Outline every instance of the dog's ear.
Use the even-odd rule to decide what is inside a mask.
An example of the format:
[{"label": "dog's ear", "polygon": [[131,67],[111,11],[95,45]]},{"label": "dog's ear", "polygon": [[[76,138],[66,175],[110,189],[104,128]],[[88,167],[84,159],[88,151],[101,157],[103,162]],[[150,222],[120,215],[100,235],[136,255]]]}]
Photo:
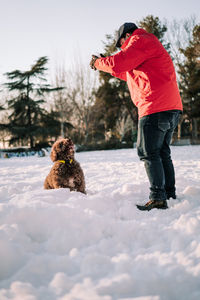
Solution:
[{"label": "dog's ear", "polygon": [[57,150],[56,147],[57,149],[56,145],[53,145],[50,156],[51,160],[54,162],[58,160]]}]

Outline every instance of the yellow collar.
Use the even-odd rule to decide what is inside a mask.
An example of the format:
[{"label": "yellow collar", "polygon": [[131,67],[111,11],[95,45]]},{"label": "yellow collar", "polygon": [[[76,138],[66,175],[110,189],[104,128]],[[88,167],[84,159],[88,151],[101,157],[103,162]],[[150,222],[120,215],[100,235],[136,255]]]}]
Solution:
[{"label": "yellow collar", "polygon": [[73,160],[71,159],[66,161],[64,160],[57,160],[61,163],[66,163],[66,162],[70,164],[72,164]]},{"label": "yellow collar", "polygon": [[64,163],[66,162],[63,160],[59,160],[59,162]]}]

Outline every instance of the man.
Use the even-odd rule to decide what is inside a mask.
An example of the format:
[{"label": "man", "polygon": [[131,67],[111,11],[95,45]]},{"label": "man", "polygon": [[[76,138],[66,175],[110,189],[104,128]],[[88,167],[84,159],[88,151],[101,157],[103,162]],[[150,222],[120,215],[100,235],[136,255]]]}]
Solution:
[{"label": "man", "polygon": [[127,81],[128,86],[133,103],[137,106],[139,118],[138,127],[137,149],[139,157],[144,162],[146,171],[150,184],[150,190],[149,201],[144,205],[137,205],[137,209],[150,211],[152,208],[164,209],[168,208],[166,199],[176,198],[175,187],[175,175],[169,147],[173,132],[178,123],[179,116],[182,110],[182,104],[177,84],[175,71],[172,60],[166,50],[155,36],[138,27],[133,23],[124,23],[118,30],[116,38],[116,47],[121,48],[121,51],[114,55],[106,57],[98,57],[93,55],[90,64],[91,68],[100,70]]}]

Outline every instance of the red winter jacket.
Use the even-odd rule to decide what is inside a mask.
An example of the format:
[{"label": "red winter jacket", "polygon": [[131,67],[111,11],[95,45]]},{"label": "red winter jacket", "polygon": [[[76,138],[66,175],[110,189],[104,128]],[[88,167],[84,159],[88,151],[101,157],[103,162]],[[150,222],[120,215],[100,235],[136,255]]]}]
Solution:
[{"label": "red winter jacket", "polygon": [[115,55],[97,59],[94,66],[99,70],[110,73],[112,75],[127,81],[133,103],[138,107],[139,118],[153,113],[170,110],[182,110],[182,103],[177,84],[175,71],[172,60],[166,50],[155,36],[142,29],[136,29],[130,37],[125,42],[122,46],[122,50]]}]

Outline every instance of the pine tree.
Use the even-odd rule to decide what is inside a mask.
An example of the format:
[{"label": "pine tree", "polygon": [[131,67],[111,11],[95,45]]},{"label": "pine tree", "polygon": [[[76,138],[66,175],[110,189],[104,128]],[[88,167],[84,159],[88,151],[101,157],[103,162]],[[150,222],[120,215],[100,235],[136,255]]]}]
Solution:
[{"label": "pine tree", "polygon": [[155,35],[163,45],[167,51],[170,51],[170,44],[165,42],[165,33],[167,32],[167,28],[166,24],[162,24],[161,20],[157,17],[154,17],[153,15],[149,15],[139,22],[139,27],[141,27],[146,30],[146,31]]},{"label": "pine tree", "polygon": [[180,88],[182,96],[184,107],[184,111],[187,115],[190,121],[192,137],[197,138],[200,125],[200,25],[196,25],[193,30],[192,38],[188,46],[184,49],[179,49],[183,54],[185,58],[184,62],[179,64],[179,70],[178,70],[180,77]]},{"label": "pine tree", "polygon": [[8,128],[11,134],[10,144],[15,144],[13,143],[20,142],[25,143],[29,142],[31,148],[34,147],[35,141],[37,137],[43,136],[48,133],[48,129],[45,125],[45,121],[47,112],[42,106],[45,102],[44,98],[44,94],[60,89],[58,88],[51,88],[49,84],[46,84],[45,72],[47,71],[46,65],[48,61],[47,57],[40,57],[36,62],[29,70],[25,71],[16,70],[5,74],[9,81],[5,85],[11,93],[12,91],[14,95],[8,102],[8,109],[11,113],[8,118],[9,118],[9,123]]},{"label": "pine tree", "polygon": [[[96,120],[99,120],[98,124],[104,124],[100,126],[100,127],[103,134],[106,134],[107,131],[111,132],[111,137],[117,137],[116,127],[116,123],[120,116],[125,111],[127,115],[130,115],[133,123],[133,127],[136,127],[137,121],[137,110],[132,101],[129,94],[128,88],[126,82],[120,80],[120,79],[112,77],[109,73],[99,72],[100,86],[96,94],[96,102],[94,106],[94,110],[96,113]],[[117,50],[115,46],[115,42],[114,35],[106,35],[106,42],[104,42],[104,55],[107,56],[114,54]]]},{"label": "pine tree", "polygon": [[[6,126],[5,124],[1,123],[0,124],[0,131],[1,131],[5,130]],[[4,107],[0,105],[0,111],[2,111],[6,109]]]}]

